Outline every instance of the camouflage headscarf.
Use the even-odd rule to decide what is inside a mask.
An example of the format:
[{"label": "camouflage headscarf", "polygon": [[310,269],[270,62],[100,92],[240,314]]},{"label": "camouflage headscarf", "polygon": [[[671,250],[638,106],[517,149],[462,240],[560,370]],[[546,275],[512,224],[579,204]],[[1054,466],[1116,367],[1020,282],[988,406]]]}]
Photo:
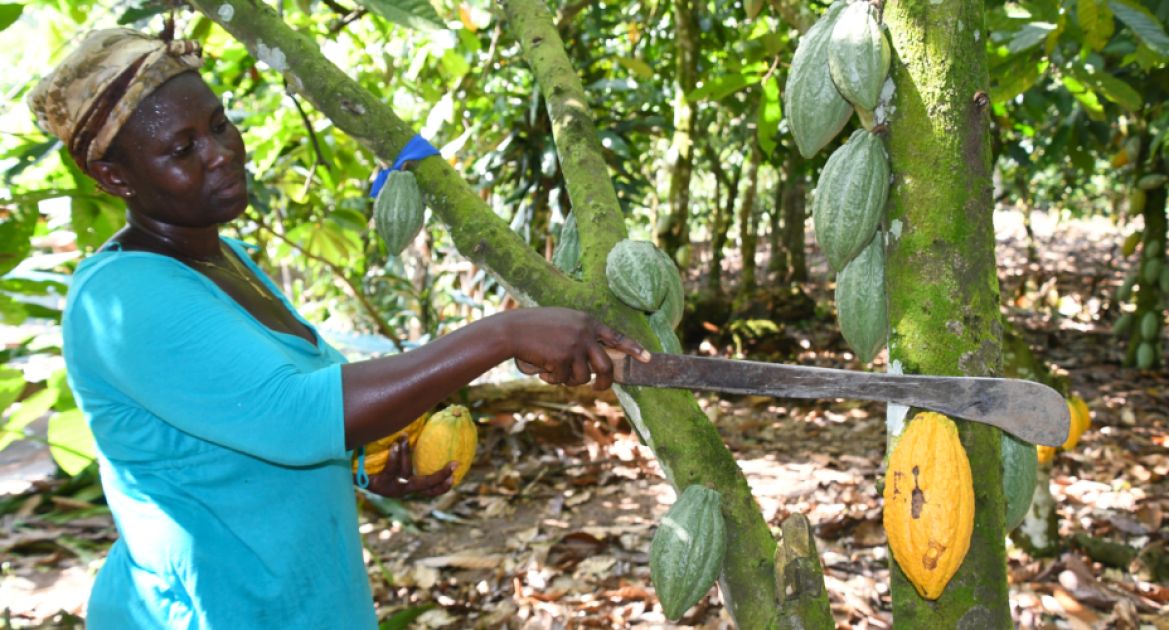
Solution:
[{"label": "camouflage headscarf", "polygon": [[61,139],[78,165],[86,172],[90,172],[90,163],[103,157],[119,131],[143,99],[168,80],[181,73],[197,69],[202,65],[201,48],[197,42],[186,40],[166,41],[126,28],[91,31],[84,37],[78,47],[30,92],[28,101],[41,126]]}]

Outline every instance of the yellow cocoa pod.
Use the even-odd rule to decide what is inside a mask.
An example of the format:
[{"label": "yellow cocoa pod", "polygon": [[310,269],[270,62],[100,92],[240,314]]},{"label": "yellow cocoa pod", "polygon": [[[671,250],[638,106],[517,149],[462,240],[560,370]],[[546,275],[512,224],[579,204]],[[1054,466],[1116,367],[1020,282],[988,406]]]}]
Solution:
[{"label": "yellow cocoa pod", "polygon": [[[423,414],[406,427],[388,436],[365,445],[365,469],[367,474],[378,474],[384,469],[391,446],[405,434],[412,449],[426,422],[428,415]],[[359,459],[355,453],[352,465],[355,474],[359,472],[358,465]]]},{"label": "yellow cocoa pod", "polygon": [[463,406],[453,405],[429,417],[413,448],[413,458],[414,470],[417,475],[430,475],[440,470],[454,460],[458,465],[453,475],[453,484],[458,484],[468,471],[474,458],[477,445],[477,429],[469,411]]},{"label": "yellow cocoa pod", "polygon": [[890,457],[884,492],[884,522],[890,548],[899,566],[922,597],[936,600],[962,563],[969,548],[974,520],[974,496],[970,466],[953,421],[939,413],[925,412],[914,416],[898,440]]},{"label": "yellow cocoa pod", "polygon": [[1060,448],[1066,451],[1074,448],[1085,431],[1090,427],[1091,421],[1090,412],[1084,400],[1077,395],[1072,395],[1067,401],[1068,408],[1070,413],[1070,425],[1068,438]]},{"label": "yellow cocoa pod", "polygon": [[1039,464],[1047,464],[1053,461],[1055,453],[1055,447],[1044,445],[1037,445],[1037,458]]}]

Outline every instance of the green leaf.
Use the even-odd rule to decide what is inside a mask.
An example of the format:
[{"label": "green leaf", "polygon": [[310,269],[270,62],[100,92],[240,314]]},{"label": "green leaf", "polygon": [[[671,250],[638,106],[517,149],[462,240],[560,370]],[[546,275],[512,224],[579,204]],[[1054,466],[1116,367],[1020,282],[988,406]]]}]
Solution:
[{"label": "green leaf", "polygon": [[6,366],[0,366],[0,413],[7,409],[11,404],[15,402],[25,387],[26,382],[23,373],[19,370]]},{"label": "green leaf", "polygon": [[763,0],[744,0],[744,6],[748,20],[754,19],[760,12],[764,4]]},{"label": "green leaf", "polygon": [[1112,12],[1108,5],[1106,0],[1078,0],[1077,7],[1077,20],[1084,34],[1084,43],[1093,50],[1098,51],[1102,50],[1114,32],[1114,20]]},{"label": "green leaf", "polygon": [[1094,92],[1088,86],[1071,76],[1063,76],[1061,81],[1065,87],[1080,104],[1088,115],[1090,119],[1100,121],[1104,119],[1104,115],[1103,108]]},{"label": "green leaf", "polygon": [[1031,56],[1013,56],[1005,63],[998,66],[993,70],[992,75],[994,79],[990,93],[992,102],[999,103],[1011,101],[1034,86],[1041,74],[1037,62]]},{"label": "green leaf", "polygon": [[1103,74],[1093,75],[1098,91],[1107,99],[1129,111],[1137,111],[1144,105],[1144,99],[1140,93],[1126,82],[1111,75]]},{"label": "green leaf", "polygon": [[721,76],[707,82],[701,87],[687,95],[687,100],[693,103],[705,100],[716,102],[729,95],[742,89],[755,82],[757,78],[739,74]]},{"label": "green leaf", "polygon": [[646,62],[636,58],[620,56],[616,58],[617,63],[627,69],[638,79],[647,80],[653,78],[653,70]]},{"label": "green leaf", "polygon": [[757,125],[757,139],[760,147],[764,154],[769,156],[774,153],[777,143],[778,126],[782,115],[782,108],[778,80],[775,76],[762,84],[762,97],[760,101]]},{"label": "green leaf", "polygon": [[19,4],[13,4],[5,3],[0,5],[0,32],[6,29],[18,20],[23,10],[23,5]]},{"label": "green leaf", "polygon": [[411,623],[424,613],[436,607],[435,603],[427,603],[396,612],[379,624],[378,630],[404,630],[409,627]]},{"label": "green leaf", "polygon": [[0,210],[0,275],[6,274],[14,268],[27,257],[31,249],[30,241],[36,226],[37,214],[30,212],[19,212],[13,213]]},{"label": "green leaf", "polygon": [[52,388],[44,388],[21,401],[19,407],[8,417],[3,426],[3,433],[0,433],[0,451],[21,437],[25,428],[34,421],[50,410],[57,399],[59,392]]},{"label": "green leaf", "polygon": [[1158,19],[1147,9],[1131,0],[1110,0],[1109,5],[1117,18],[1128,26],[1139,39],[1155,52],[1163,57],[1169,57],[1169,37]]},{"label": "green leaf", "polygon": [[95,441],[83,413],[79,408],[55,414],[49,419],[47,436],[52,456],[62,470],[71,476],[77,475],[90,465],[96,458],[97,454]]},{"label": "green leaf", "polygon": [[359,0],[359,3],[397,25],[409,28],[427,31],[441,30],[446,29],[446,25],[432,5],[426,0]]},{"label": "green leaf", "polygon": [[1057,27],[1055,23],[1041,22],[1032,22],[1023,26],[1012,38],[1008,45],[1008,50],[1012,53],[1019,53],[1030,49],[1044,42],[1050,33],[1054,31]]}]

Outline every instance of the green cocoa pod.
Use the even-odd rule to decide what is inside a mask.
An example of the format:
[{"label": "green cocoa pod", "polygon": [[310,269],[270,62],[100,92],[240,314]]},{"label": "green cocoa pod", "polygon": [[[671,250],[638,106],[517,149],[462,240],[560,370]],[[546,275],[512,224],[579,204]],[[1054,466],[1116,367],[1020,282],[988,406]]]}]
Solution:
[{"label": "green cocoa pod", "polygon": [[1142,232],[1135,232],[1126,237],[1126,238],[1122,245],[1122,254],[1126,257],[1130,256],[1135,252],[1137,247],[1140,243],[1142,238]]},{"label": "green cocoa pod", "polygon": [[1126,277],[1119,288],[1117,289],[1116,298],[1119,302],[1127,302],[1131,297],[1137,278],[1135,273]]},{"label": "green cocoa pod", "polygon": [[674,331],[673,327],[669,321],[668,314],[664,309],[655,312],[649,318],[650,325],[662,346],[662,351],[666,353],[677,354],[681,354],[683,351],[680,341]]},{"label": "green cocoa pod", "polygon": [[1136,354],[1136,365],[1139,369],[1146,370],[1151,368],[1155,361],[1155,351],[1153,345],[1148,341],[1142,341],[1138,347]]},{"label": "green cocoa pod", "polygon": [[1155,284],[1159,281],[1160,276],[1163,266],[1161,260],[1156,258],[1148,258],[1143,264],[1141,279],[1143,283],[1148,285]]},{"label": "green cocoa pod", "polygon": [[1163,295],[1169,296],[1169,266],[1162,269],[1159,281],[1159,289]]},{"label": "green cocoa pod", "polygon": [[1164,243],[1159,240],[1152,240],[1145,245],[1142,252],[1142,256],[1147,259],[1158,258],[1163,258],[1164,254]]},{"label": "green cocoa pod", "polygon": [[869,363],[885,345],[888,333],[887,303],[884,280],[884,243],[883,234],[878,232],[861,254],[853,259],[837,276],[835,294],[838,321],[844,338],[862,362]]},{"label": "green cocoa pod", "polygon": [[821,172],[814,195],[812,212],[816,237],[832,269],[838,272],[864,248],[872,238],[884,213],[889,186],[889,163],[879,136],[862,129],[854,132],[847,142],[832,153]]},{"label": "green cocoa pod", "polygon": [[1001,436],[1003,487],[1006,504],[1005,524],[1007,533],[1013,530],[1021,524],[1031,504],[1037,481],[1037,451],[1035,445],[1021,440],[1004,432]]},{"label": "green cocoa pod", "polygon": [[678,267],[668,255],[660,249],[654,249],[659,256],[662,272],[666,277],[666,293],[659,312],[664,313],[664,317],[671,329],[675,328],[681,321],[684,311],[684,288]]},{"label": "green cocoa pod", "polygon": [[1152,190],[1164,186],[1169,179],[1169,175],[1159,174],[1150,174],[1142,176],[1137,183],[1138,188],[1142,190]]},{"label": "green cocoa pod", "polygon": [[633,308],[651,313],[659,309],[665,299],[669,284],[669,279],[656,247],[651,242],[626,239],[616,244],[606,257],[606,276],[610,290],[624,303]]},{"label": "green cocoa pod", "polygon": [[726,549],[725,525],[720,506],[721,497],[718,491],[699,485],[689,485],[663,517],[653,538],[650,552],[651,578],[666,617],[671,620],[677,620],[706,594],[719,576]]},{"label": "green cocoa pod", "polygon": [[784,103],[786,117],[799,151],[803,157],[809,158],[830,142],[843,128],[852,114],[853,108],[838,91],[831,77],[828,61],[831,34],[837,18],[846,6],[843,0],[833,3],[816,23],[800,39],[792,63],[784,91]]},{"label": "green cocoa pod", "polygon": [[390,172],[374,203],[375,229],[384,242],[390,255],[397,256],[413,241],[423,227],[425,210],[420,191],[413,173],[403,170],[395,170]]},{"label": "green cocoa pod", "polygon": [[868,2],[854,2],[841,11],[831,32],[828,53],[828,58],[830,74],[837,89],[842,96],[856,107],[871,112],[876,108],[881,89],[889,70],[891,53],[889,44],[877,19],[875,8]]},{"label": "green cocoa pod", "polygon": [[1131,218],[1142,213],[1146,203],[1147,195],[1145,191],[1138,188],[1139,189],[1132,190],[1129,195],[1129,204],[1128,213]]},{"label": "green cocoa pod", "polygon": [[571,276],[576,276],[580,268],[580,242],[575,213],[570,213],[561,228],[558,240],[552,256],[552,261],[555,266],[565,273]]},{"label": "green cocoa pod", "polygon": [[1124,313],[1113,323],[1112,332],[1115,337],[1122,337],[1127,334],[1132,327],[1134,319],[1133,313]]},{"label": "green cocoa pod", "polygon": [[1161,312],[1148,311],[1142,316],[1140,328],[1141,338],[1145,341],[1151,342],[1156,339],[1160,331],[1161,317]]}]

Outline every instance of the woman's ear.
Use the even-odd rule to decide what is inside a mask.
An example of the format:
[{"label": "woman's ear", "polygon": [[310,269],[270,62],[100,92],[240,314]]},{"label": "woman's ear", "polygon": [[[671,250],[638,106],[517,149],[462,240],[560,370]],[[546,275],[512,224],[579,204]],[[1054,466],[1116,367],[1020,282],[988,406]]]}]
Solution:
[{"label": "woman's ear", "polygon": [[124,175],[123,167],[116,162],[104,160],[96,160],[91,163],[90,173],[102,189],[111,194],[119,197],[127,198],[134,196],[135,192]]}]

